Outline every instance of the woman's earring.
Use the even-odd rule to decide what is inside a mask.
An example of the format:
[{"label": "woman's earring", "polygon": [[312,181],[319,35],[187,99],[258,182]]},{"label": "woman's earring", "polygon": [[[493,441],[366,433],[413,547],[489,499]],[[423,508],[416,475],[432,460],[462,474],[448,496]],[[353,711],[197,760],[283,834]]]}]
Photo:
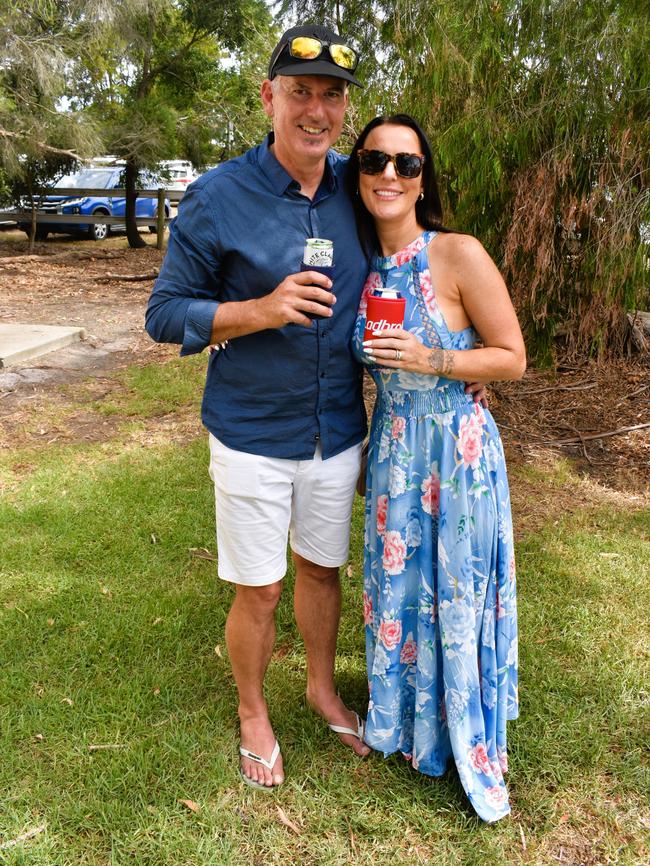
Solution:
[{"label": "woman's earring", "polygon": [[424,198],[424,193],[425,192],[421,191],[418,197],[418,201],[422,201]]}]

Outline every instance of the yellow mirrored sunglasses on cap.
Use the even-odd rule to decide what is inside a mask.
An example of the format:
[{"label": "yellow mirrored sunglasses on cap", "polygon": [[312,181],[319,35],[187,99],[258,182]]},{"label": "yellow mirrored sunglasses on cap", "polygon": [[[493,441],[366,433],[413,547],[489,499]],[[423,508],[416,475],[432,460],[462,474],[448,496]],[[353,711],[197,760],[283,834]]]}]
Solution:
[{"label": "yellow mirrored sunglasses on cap", "polygon": [[329,43],[318,38],[307,36],[296,36],[288,41],[289,52],[292,57],[299,60],[316,60],[326,47],[333,62],[341,68],[354,72],[358,64],[358,56],[355,50],[348,46],[341,43]]}]

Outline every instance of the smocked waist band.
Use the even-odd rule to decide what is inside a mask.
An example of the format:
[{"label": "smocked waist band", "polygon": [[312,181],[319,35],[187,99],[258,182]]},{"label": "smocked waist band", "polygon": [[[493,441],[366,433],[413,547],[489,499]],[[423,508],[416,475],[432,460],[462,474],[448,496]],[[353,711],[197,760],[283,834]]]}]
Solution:
[{"label": "smocked waist band", "polygon": [[455,383],[447,387],[428,390],[377,390],[377,408],[381,411],[389,411],[394,414],[410,417],[414,416],[419,417],[431,414],[440,414],[460,408],[465,408],[473,403],[473,397],[464,393],[464,383]]}]

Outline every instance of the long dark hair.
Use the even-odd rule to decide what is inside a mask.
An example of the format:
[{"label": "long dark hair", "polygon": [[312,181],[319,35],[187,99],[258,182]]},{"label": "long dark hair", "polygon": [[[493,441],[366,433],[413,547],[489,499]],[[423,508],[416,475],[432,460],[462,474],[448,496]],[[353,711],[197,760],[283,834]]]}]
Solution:
[{"label": "long dark hair", "polygon": [[384,125],[404,126],[413,130],[418,137],[421,151],[425,158],[422,170],[423,190],[423,199],[416,201],[415,208],[417,222],[425,229],[446,232],[452,231],[443,226],[442,207],[434,169],[432,152],[424,131],[413,117],[405,114],[397,114],[389,116],[377,116],[366,125],[354,145],[350,155],[348,176],[349,192],[353,202],[359,238],[364,251],[368,257],[379,251],[379,242],[373,218],[365,206],[358,192],[359,180],[359,166],[358,151],[363,148],[370,132],[377,127]]}]

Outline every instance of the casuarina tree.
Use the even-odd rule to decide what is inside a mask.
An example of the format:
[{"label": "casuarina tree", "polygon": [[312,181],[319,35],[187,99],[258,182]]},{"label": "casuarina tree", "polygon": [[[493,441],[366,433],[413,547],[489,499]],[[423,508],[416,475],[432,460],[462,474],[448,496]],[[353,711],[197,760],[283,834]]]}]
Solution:
[{"label": "casuarina tree", "polygon": [[431,138],[449,224],[477,235],[500,264],[511,291],[533,355],[551,361],[559,347],[564,357],[622,353],[628,327],[626,312],[648,303],[649,164],[650,20],[642,0],[390,0],[335,2],[328,0],[289,0],[280,6],[294,17],[334,20],[344,35],[363,44],[366,91],[356,102],[363,121],[380,112],[407,111],[421,120]]}]

